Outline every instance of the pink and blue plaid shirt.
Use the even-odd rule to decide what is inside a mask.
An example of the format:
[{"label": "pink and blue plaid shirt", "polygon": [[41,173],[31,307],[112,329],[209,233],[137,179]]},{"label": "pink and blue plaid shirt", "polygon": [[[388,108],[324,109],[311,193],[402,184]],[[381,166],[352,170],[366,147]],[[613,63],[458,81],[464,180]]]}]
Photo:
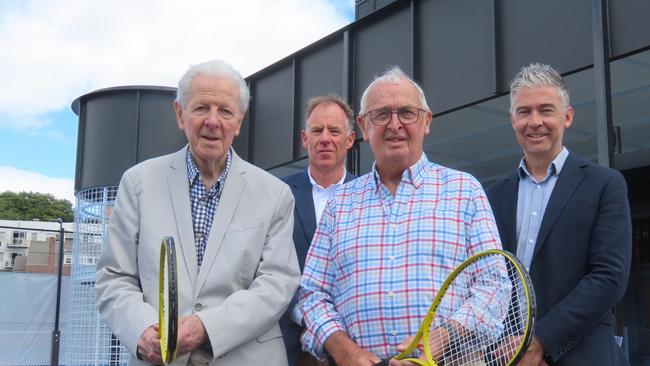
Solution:
[{"label": "pink and blue plaid shirt", "polygon": [[[479,182],[469,174],[431,163],[423,153],[421,158],[404,172],[394,197],[380,181],[375,166],[373,171],[340,187],[329,200],[315,234],[306,261],[299,292],[300,309],[303,314],[306,328],[302,338],[303,348],[321,359],[326,356],[323,346],[326,339],[336,331],[345,331],[358,345],[382,358],[394,356],[398,345],[408,336],[415,335],[435,295],[447,276],[464,260],[472,255],[488,249],[501,249],[498,231],[487,199]],[[475,302],[448,316],[470,327],[478,312],[482,320],[502,317],[503,313],[489,314],[494,311],[485,306],[487,299],[474,298]]]}]

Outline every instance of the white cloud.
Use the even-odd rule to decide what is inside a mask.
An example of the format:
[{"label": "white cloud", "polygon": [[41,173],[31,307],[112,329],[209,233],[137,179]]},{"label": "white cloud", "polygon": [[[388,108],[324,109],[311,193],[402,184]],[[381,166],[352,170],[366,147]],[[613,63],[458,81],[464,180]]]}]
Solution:
[{"label": "white cloud", "polygon": [[157,85],[174,86],[182,73],[190,64],[216,58],[225,60],[237,68],[246,76],[294,52],[345,25],[349,20],[328,0],[256,0],[234,1],[192,0],[185,1],[171,0],[146,1],[142,0],[108,0],[102,1],[68,0],[46,1],[32,0],[21,2],[5,2],[0,12],[0,86],[0,126],[22,129],[37,129],[48,124],[42,115],[69,106],[72,100],[85,93],[101,88],[120,85]]},{"label": "white cloud", "polygon": [[0,192],[10,191],[15,192],[30,192],[48,193],[59,199],[66,199],[75,205],[74,186],[74,180],[62,178],[51,178],[37,173],[21,170],[7,166],[0,166]]}]

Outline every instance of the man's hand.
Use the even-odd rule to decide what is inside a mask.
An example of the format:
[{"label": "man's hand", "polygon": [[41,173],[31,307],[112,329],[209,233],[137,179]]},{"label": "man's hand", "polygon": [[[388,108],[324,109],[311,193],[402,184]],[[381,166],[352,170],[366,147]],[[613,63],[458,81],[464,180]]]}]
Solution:
[{"label": "man's hand", "polygon": [[179,326],[177,348],[177,355],[180,355],[192,352],[208,339],[207,332],[200,318],[196,315],[191,315],[181,318],[179,321]]},{"label": "man's hand", "polygon": [[[448,346],[451,340],[451,336],[448,331],[448,330],[443,327],[437,327],[439,328],[432,329],[429,334],[430,349],[434,360],[439,360]],[[404,352],[410,345],[415,337],[416,336],[409,336],[403,340],[401,344],[397,346],[397,352]],[[390,366],[411,366],[415,365],[413,362],[390,359]],[[424,347],[422,343],[424,341],[423,338],[417,346],[417,348],[421,353],[418,358],[426,363],[428,362],[424,353]],[[462,329],[454,321],[452,326],[455,329]]]},{"label": "man's hand", "polygon": [[379,357],[361,348],[343,331],[338,331],[329,336],[325,343],[325,349],[332,357],[338,366],[371,366],[382,360]]},{"label": "man's hand", "polygon": [[153,325],[145,329],[138,342],[137,349],[137,357],[142,360],[158,365],[163,364],[162,359],[160,346],[159,329],[158,325]]},{"label": "man's hand", "polygon": [[543,345],[539,341],[537,337],[533,337],[533,338],[524,356],[517,365],[524,366],[548,366],[543,357],[544,353]]}]

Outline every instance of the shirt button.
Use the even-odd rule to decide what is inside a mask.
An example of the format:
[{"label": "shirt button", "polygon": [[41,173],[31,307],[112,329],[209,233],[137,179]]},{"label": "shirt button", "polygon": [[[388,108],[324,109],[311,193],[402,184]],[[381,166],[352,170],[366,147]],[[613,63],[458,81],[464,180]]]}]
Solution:
[{"label": "shirt button", "polygon": [[542,186],[538,184],[536,187],[536,188],[540,189],[541,187]]},{"label": "shirt button", "polygon": [[528,241],[530,244],[534,243],[534,240],[533,239],[529,239]]},{"label": "shirt button", "polygon": [[398,330],[392,330],[392,332],[391,332],[393,336],[396,336],[398,334],[397,331]]},{"label": "shirt button", "polygon": [[388,294],[390,298],[393,298],[394,296],[394,292],[390,291]]},{"label": "shirt button", "polygon": [[535,212],[534,210],[532,213],[533,216],[536,216],[537,214],[536,210]]},{"label": "shirt button", "polygon": [[203,309],[203,305],[201,303],[197,303],[196,305],[195,303],[194,309],[197,311],[201,311]]},{"label": "shirt button", "polygon": [[389,259],[390,261],[394,261],[395,260],[395,256],[390,256]]},{"label": "shirt button", "polygon": [[199,240],[202,239],[203,235],[202,233],[195,233],[196,240],[197,239]]},{"label": "shirt button", "polygon": [[397,229],[398,227],[398,225],[396,224],[391,224],[391,228],[393,229]]}]

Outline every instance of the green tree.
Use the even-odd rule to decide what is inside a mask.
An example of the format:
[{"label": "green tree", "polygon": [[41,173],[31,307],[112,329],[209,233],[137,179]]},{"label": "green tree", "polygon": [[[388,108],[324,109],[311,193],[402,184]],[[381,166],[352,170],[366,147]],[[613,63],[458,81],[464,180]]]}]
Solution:
[{"label": "green tree", "polygon": [[24,192],[16,193],[7,191],[0,194],[0,219],[11,220],[29,220],[52,221],[61,218],[65,222],[71,222],[74,218],[71,201],[63,199],[58,199],[50,194],[46,194],[34,192]]}]

